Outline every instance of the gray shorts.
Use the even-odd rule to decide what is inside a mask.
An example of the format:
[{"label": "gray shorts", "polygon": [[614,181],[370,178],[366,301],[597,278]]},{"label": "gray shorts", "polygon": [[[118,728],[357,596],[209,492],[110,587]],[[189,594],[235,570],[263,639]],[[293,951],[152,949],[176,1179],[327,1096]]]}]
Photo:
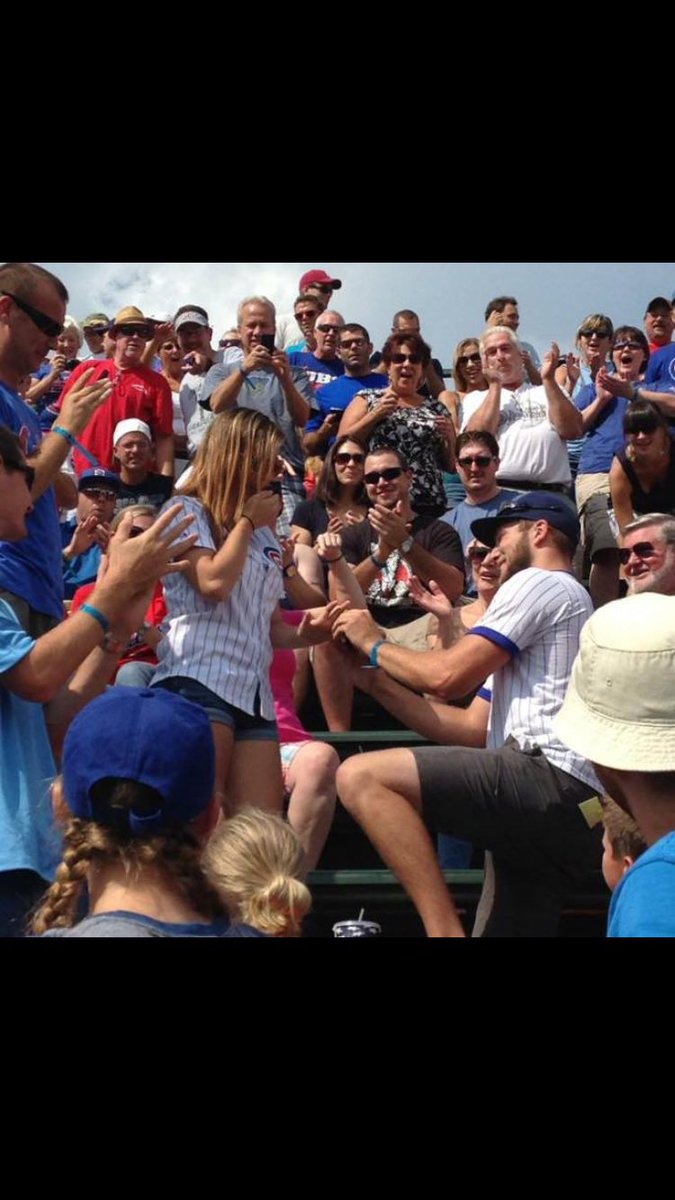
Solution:
[{"label": "gray shorts", "polygon": [[484,898],[479,919],[487,937],[533,937],[556,936],[561,908],[566,894],[602,865],[601,828],[590,829],[579,806],[596,793],[592,788],[550,764],[540,750],[522,752],[513,740],[497,751],[448,747],[432,747],[413,751],[420,779],[424,820],[435,833],[449,834],[493,853],[495,883],[494,894]]}]

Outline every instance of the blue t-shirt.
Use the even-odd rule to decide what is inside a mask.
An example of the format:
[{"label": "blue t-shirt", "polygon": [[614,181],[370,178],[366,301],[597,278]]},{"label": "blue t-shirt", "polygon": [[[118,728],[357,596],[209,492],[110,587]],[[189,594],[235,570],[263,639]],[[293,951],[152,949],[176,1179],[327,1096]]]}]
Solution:
[{"label": "blue t-shirt", "polygon": [[[588,431],[579,462],[579,474],[609,473],[614,456],[624,449],[625,441],[623,422],[630,401],[620,397],[612,400],[607,404],[594,424]],[[591,383],[581,389],[575,399],[576,407],[583,412],[596,398],[596,385]]]},{"label": "blue t-shirt", "polygon": [[[0,687],[0,736],[3,744],[0,758],[0,872],[30,869],[51,882],[61,857],[61,843],[52,816],[50,788],[56,772],[42,706],[19,698],[4,687]],[[31,652],[35,643],[22,629],[11,606],[6,601],[0,600],[0,675],[11,670]]]},{"label": "blue t-shirt", "polygon": [[288,356],[291,366],[302,368],[308,376],[315,392],[328,385],[335,379],[343,376],[345,368],[341,360],[337,358],[329,361],[320,360],[313,354],[309,352],[293,352],[289,351]]},{"label": "blue t-shirt", "polygon": [[[61,560],[61,538],[54,489],[50,487],[36,502],[33,511],[27,518],[28,537],[17,543],[0,542],[0,588],[21,597],[36,611],[59,620],[63,619],[63,582]],[[28,455],[36,454],[42,439],[39,419],[30,407],[10,388],[0,381],[0,422],[18,435],[24,427],[29,430]]]},{"label": "blue t-shirt", "polygon": [[357,394],[370,391],[378,391],[388,387],[389,383],[388,377],[381,374],[372,373],[359,378],[349,377],[345,375],[319,390],[315,395],[319,405],[319,413],[309,421],[304,432],[313,432],[319,430],[328,416],[331,410],[336,409],[344,412]]},{"label": "blue t-shirt", "polygon": [[644,381],[645,389],[656,391],[675,391],[675,342],[662,348],[651,356]]},{"label": "blue t-shirt", "polygon": [[114,938],[191,937],[204,937],[209,938],[231,936],[229,920],[225,917],[208,924],[195,923],[179,924],[165,922],[140,914],[120,910],[88,917],[76,925],[68,929],[56,929],[46,932],[45,937]]},{"label": "blue t-shirt", "polygon": [[[455,529],[459,536],[465,556],[468,545],[476,538],[471,529],[472,523],[478,520],[496,515],[499,511],[502,505],[518,498],[522,493],[516,490],[503,488],[499,490],[498,495],[482,504],[470,505],[465,500],[440,519]],[[476,596],[476,591],[472,577],[471,564],[467,561],[466,568],[467,587],[465,595]]]},{"label": "blue t-shirt", "polygon": [[675,937],[675,832],[671,832],[657,842],[644,853],[620,882],[612,898],[609,915],[608,938],[637,937]]},{"label": "blue t-shirt", "polygon": [[[65,596],[66,600],[72,600],[78,588],[96,581],[102,557],[101,547],[95,544],[86,551],[67,562],[63,559],[63,572]],[[65,549],[70,543],[77,527],[77,520],[61,524],[62,549]]]}]

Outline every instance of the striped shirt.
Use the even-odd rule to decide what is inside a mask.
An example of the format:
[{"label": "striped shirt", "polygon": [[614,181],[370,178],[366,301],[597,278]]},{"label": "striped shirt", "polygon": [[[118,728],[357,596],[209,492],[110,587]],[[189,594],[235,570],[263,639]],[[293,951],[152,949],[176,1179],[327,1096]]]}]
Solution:
[{"label": "striped shirt", "polygon": [[[270,528],[255,530],[243,572],[226,601],[214,602],[203,598],[183,574],[167,575],[164,580],[169,628],[157,651],[160,664],[153,678],[153,685],[169,677],[181,676],[196,680],[226,702],[251,715],[255,715],[257,697],[263,719],[275,720],[275,710],[269,679],[273,651],[270,636],[271,617],[284,593],[281,549]],[[205,508],[197,499],[182,497],[181,503],[186,515],[195,515],[195,521],[185,535],[197,534],[196,548],[217,552]],[[173,525],[184,516],[180,513]]]},{"label": "striped shirt", "polygon": [[514,575],[500,589],[481,622],[468,634],[484,637],[508,652],[512,660],[491,679],[492,699],[487,747],[492,750],[499,748],[512,736],[523,751],[538,746],[553,765],[592,787],[602,789],[589,763],[560,742],[552,730],[552,723],[565,698],[574,661],[578,653],[581,630],[593,611],[591,599],[578,581],[566,572],[529,568]]}]

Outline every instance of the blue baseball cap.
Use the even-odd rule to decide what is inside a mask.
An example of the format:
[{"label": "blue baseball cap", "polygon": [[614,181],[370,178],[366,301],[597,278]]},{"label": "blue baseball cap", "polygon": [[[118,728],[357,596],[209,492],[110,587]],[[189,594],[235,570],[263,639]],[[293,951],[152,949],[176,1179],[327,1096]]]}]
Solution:
[{"label": "blue baseball cap", "polygon": [[501,525],[512,522],[545,520],[554,528],[566,535],[576,547],[580,537],[580,522],[571,502],[558,493],[537,491],[524,494],[516,499],[503,505],[494,517],[479,519],[471,525],[472,534],[485,545],[494,548],[497,531]]},{"label": "blue baseball cap", "polygon": [[[72,722],[64,743],[62,770],[65,798],[73,816],[143,838],[186,825],[207,808],[213,795],[215,783],[215,749],[209,720],[204,708],[163,689],[112,688],[84,708]],[[135,781],[155,790],[161,798],[156,809],[148,812],[117,808],[92,798],[92,787],[104,780],[122,780]]]},{"label": "blue baseball cap", "polygon": [[79,492],[86,491],[87,487],[99,487],[106,486],[113,490],[119,494],[121,487],[121,481],[119,476],[114,473],[102,468],[93,468],[88,470],[83,473],[78,482],[78,488]]}]

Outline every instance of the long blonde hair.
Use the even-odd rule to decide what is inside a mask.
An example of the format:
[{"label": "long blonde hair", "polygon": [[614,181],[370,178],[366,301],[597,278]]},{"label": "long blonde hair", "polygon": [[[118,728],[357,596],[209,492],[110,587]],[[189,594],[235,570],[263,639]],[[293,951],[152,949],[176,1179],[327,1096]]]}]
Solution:
[{"label": "long blonde hair", "polygon": [[231,819],[221,822],[209,841],[204,854],[203,867],[206,877],[226,907],[232,920],[247,924],[271,937],[299,936],[303,919],[311,907],[311,894],[298,877],[302,869],[303,851],[297,837],[289,825],[279,817],[250,807]]},{"label": "long blonde hair", "polygon": [[198,450],[189,481],[180,489],[183,495],[196,498],[203,504],[210,516],[215,532],[222,539],[223,530],[230,529],[241,517],[244,506],[251,496],[263,490],[269,483],[275,472],[275,467],[284,438],[276,426],[265,416],[252,410],[238,409],[233,412],[219,414],[210,426]]}]

